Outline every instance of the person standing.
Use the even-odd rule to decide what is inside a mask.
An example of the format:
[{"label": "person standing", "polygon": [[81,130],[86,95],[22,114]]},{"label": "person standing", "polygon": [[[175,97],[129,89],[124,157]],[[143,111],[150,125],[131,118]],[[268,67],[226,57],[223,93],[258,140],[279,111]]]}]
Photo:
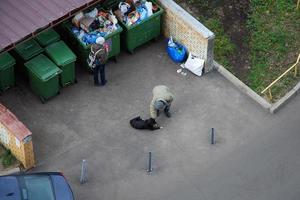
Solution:
[{"label": "person standing", "polygon": [[170,91],[170,90],[167,86],[163,85],[158,85],[153,88],[153,98],[150,104],[150,115],[153,120],[159,116],[159,112],[163,110],[165,114],[167,117],[171,117],[170,108],[174,98],[174,96]]},{"label": "person standing", "polygon": [[[107,59],[108,53],[107,49],[105,45],[105,39],[102,37],[98,37],[100,38],[97,38],[96,42],[97,43],[92,45],[91,50],[95,57],[94,62],[95,62],[95,66],[93,69],[94,78],[94,82],[95,86],[103,86],[105,85],[107,81],[105,77],[105,66]],[[101,85],[99,82],[99,74],[100,75]]]}]

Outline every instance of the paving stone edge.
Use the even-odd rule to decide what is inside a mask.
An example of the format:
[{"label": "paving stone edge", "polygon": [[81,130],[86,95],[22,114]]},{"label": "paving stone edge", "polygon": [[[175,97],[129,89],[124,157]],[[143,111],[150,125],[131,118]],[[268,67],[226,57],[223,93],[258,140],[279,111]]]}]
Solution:
[{"label": "paving stone edge", "polygon": [[245,84],[236,77],[230,72],[221,65],[215,61],[214,60],[214,64],[215,70],[216,70],[224,77],[237,87],[240,91],[246,94],[255,101],[261,106],[272,114],[274,114],[291,100],[291,98],[295,96],[299,92],[300,88],[300,82],[283,97],[275,103],[273,104],[270,103],[260,96]]},{"label": "paving stone edge", "polygon": [[273,106],[263,98],[260,96],[245,84],[236,77],[221,65],[215,61],[214,62],[214,66],[217,71],[224,77],[237,87],[240,91],[246,94],[260,105],[265,109],[268,110]]}]

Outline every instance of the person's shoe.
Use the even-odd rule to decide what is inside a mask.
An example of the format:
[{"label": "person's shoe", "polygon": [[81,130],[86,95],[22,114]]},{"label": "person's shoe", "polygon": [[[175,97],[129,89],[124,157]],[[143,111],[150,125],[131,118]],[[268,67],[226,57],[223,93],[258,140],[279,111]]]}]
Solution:
[{"label": "person's shoe", "polygon": [[168,111],[166,112],[165,113],[166,117],[170,118],[171,117],[171,113]]},{"label": "person's shoe", "polygon": [[97,87],[101,85],[98,83],[94,83],[94,86],[98,86]]},{"label": "person's shoe", "polygon": [[107,81],[106,79],[105,81],[101,83],[102,86],[106,85]]}]

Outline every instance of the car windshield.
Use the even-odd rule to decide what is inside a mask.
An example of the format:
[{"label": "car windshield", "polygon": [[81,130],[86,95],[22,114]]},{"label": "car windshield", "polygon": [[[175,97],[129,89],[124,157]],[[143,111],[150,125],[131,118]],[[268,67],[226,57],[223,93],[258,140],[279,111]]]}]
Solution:
[{"label": "car windshield", "polygon": [[49,176],[36,175],[32,175],[30,176],[24,176],[23,179],[25,188],[22,188],[22,192],[23,200],[55,200],[51,180]]}]

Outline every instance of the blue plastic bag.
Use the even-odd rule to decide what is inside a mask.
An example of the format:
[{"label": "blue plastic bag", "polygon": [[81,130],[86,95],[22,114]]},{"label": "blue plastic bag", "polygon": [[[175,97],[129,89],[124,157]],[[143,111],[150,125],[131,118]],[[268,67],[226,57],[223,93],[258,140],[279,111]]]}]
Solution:
[{"label": "blue plastic bag", "polygon": [[167,52],[170,58],[176,63],[183,63],[187,56],[187,51],[184,45],[180,44],[181,43],[175,42],[173,41],[172,37],[171,37],[168,42]]},{"label": "blue plastic bag", "polygon": [[92,44],[96,43],[97,35],[95,34],[88,34],[86,33],[82,39],[84,43],[85,42],[87,44]]}]

